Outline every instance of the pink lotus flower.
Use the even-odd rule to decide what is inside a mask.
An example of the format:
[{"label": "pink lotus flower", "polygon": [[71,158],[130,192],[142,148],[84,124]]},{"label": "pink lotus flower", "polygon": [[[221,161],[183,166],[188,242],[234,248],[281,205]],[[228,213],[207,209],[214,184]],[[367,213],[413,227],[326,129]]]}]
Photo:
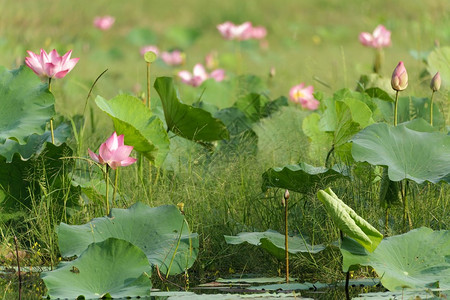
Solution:
[{"label": "pink lotus flower", "polygon": [[360,33],[359,38],[360,41],[362,45],[369,47],[375,48],[379,48],[386,47],[391,45],[391,32],[388,30],[382,25],[378,25],[372,34],[365,32]]},{"label": "pink lotus flower", "polygon": [[236,25],[231,22],[227,21],[227,22],[217,25],[217,28],[223,37],[228,40],[246,40],[251,38],[252,30],[252,26],[251,22],[246,22],[240,25]]},{"label": "pink lotus flower", "polygon": [[182,52],[178,50],[173,50],[175,51],[169,52],[165,51],[161,53],[161,58],[167,65],[171,66],[175,66],[183,64],[185,61],[185,54]]},{"label": "pink lotus flower", "polygon": [[401,91],[405,89],[408,85],[408,75],[405,67],[402,61],[400,61],[392,74],[391,83],[392,88],[397,91]]},{"label": "pink lotus flower", "polygon": [[257,27],[252,27],[251,34],[251,38],[256,39],[262,39],[266,37],[267,33],[267,31],[265,27],[261,26],[255,26]]},{"label": "pink lotus flower", "polygon": [[210,70],[213,69],[217,68],[218,64],[218,55],[216,51],[212,51],[205,56],[205,60],[206,68]]},{"label": "pink lotus flower", "polygon": [[316,110],[320,104],[319,101],[314,98],[313,94],[314,90],[313,86],[310,86],[304,87],[304,83],[300,83],[300,84],[293,86],[290,90],[289,95],[292,102],[301,104],[302,107],[309,110]]},{"label": "pink lotus flower", "polygon": [[61,78],[65,77],[67,73],[71,71],[79,60],[79,58],[71,58],[72,49],[61,57],[55,49],[47,54],[42,48],[40,51],[40,56],[30,51],[27,51],[30,57],[26,57],[25,60],[26,65],[32,69],[38,76],[44,76],[50,78]]},{"label": "pink lotus flower", "polygon": [[133,146],[124,145],[124,136],[122,135],[117,136],[115,131],[106,141],[106,142],[100,145],[99,151],[99,155],[96,154],[89,149],[88,150],[90,157],[96,162],[102,165],[107,164],[113,169],[115,169],[120,166],[127,166],[132,164],[136,162],[136,158],[128,157],[133,149]]},{"label": "pink lotus flower", "polygon": [[115,21],[115,18],[111,16],[104,16],[102,17],[95,17],[93,22],[94,26],[100,29],[101,30],[107,30],[111,28]]},{"label": "pink lotus flower", "polygon": [[196,87],[200,85],[206,80],[209,78],[213,78],[215,80],[219,82],[223,80],[225,77],[225,71],[222,69],[217,69],[208,74],[202,64],[196,64],[193,69],[193,73],[189,73],[191,72],[185,70],[178,72],[178,76],[180,77],[181,81],[185,83],[193,86]]},{"label": "pink lotus flower", "polygon": [[153,45],[148,45],[143,47],[140,49],[140,53],[143,57],[144,56],[146,52],[150,51],[154,52],[158,57],[159,55],[159,50],[157,46]]}]

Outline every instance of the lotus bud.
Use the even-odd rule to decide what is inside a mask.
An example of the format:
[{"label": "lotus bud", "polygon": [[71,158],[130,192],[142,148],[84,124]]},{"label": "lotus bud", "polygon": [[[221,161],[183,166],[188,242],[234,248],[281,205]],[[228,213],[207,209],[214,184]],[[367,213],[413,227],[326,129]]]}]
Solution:
[{"label": "lotus bud", "polygon": [[283,196],[283,198],[281,202],[282,206],[285,207],[286,207],[287,200],[289,199],[290,195],[289,196],[289,192],[290,191],[286,190]]},{"label": "lotus bud", "polygon": [[405,90],[408,85],[408,75],[405,67],[402,61],[400,61],[392,74],[391,85],[394,90],[399,91]]},{"label": "lotus bud", "polygon": [[430,88],[435,92],[439,90],[441,85],[441,79],[440,74],[438,71],[434,76],[431,81]]},{"label": "lotus bud", "polygon": [[181,202],[177,204],[177,206],[181,213],[184,215],[184,204],[185,203]]}]

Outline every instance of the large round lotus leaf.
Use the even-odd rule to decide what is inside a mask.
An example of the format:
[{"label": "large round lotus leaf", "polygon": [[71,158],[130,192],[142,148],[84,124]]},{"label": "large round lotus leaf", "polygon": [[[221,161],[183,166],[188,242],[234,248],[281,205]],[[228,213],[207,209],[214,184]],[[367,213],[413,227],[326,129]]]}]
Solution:
[{"label": "large round lotus leaf", "polygon": [[317,195],[319,199],[324,205],[327,212],[333,220],[337,227],[345,234],[353,238],[368,251],[373,252],[382,240],[383,235],[369,223],[358,215],[355,211],[348,206],[340,199],[337,196],[330,188],[324,190],[320,190]]},{"label": "large round lotus leaf", "polygon": [[186,223],[184,217],[175,206],[167,205],[156,207],[150,207],[138,202],[128,209],[112,209],[110,217],[96,218],[84,225],[68,225],[62,222],[58,228],[58,236],[60,252],[63,257],[78,256],[92,243],[102,241],[110,237],[114,237],[128,241],[142,249],[151,263],[159,266],[161,272],[172,275],[181,273],[192,266],[197,256],[199,243],[197,234],[191,234]]},{"label": "large round lotus leaf", "polygon": [[439,70],[442,81],[442,89],[448,89],[450,86],[450,47],[448,46],[446,47],[439,47],[430,53],[427,59],[427,63],[428,65],[427,70],[433,77]]},{"label": "large round lotus leaf", "polygon": [[347,169],[341,168],[337,165],[330,169],[323,167],[315,167],[305,163],[301,163],[297,165],[289,165],[282,167],[271,168],[262,174],[263,180],[262,189],[264,192],[267,188],[276,187],[286,189],[302,193],[307,193],[314,190],[317,190],[317,186],[325,186],[331,182],[341,178],[345,178],[349,176]]},{"label": "large round lotus leaf", "polygon": [[357,265],[369,266],[373,267],[381,279],[381,283],[388,289],[392,291],[399,290],[406,288],[419,289],[435,287],[450,289],[450,231],[446,230],[438,231],[434,231],[428,228],[422,227],[401,235],[394,236],[383,239],[374,252],[370,253],[361,247],[358,250],[358,245],[350,239],[345,239],[341,247],[341,252],[343,256],[343,270],[346,271],[352,266]]},{"label": "large round lotus leaf", "polygon": [[[40,135],[34,134],[29,137],[27,143],[24,145],[22,145],[16,141],[11,139],[7,139],[4,144],[0,144],[0,155],[6,158],[6,162],[12,162],[13,156],[16,152],[21,156],[22,160],[26,160],[30,159],[34,155],[39,155],[45,148],[46,142],[51,142],[51,132],[47,130],[44,134]],[[54,144],[58,146],[67,141],[71,134],[70,127],[65,123],[63,123],[54,130]]]},{"label": "large round lotus leaf", "polygon": [[378,123],[370,126],[358,133],[353,139],[352,155],[356,161],[366,161],[373,165],[381,165],[388,166],[388,170],[389,178],[393,181],[398,181],[407,178],[419,183],[426,181],[436,183],[441,181],[450,182],[450,136],[437,132],[433,133],[425,132],[420,132],[410,129],[404,124],[394,127],[384,123]]},{"label": "large round lotus leaf", "polygon": [[158,167],[162,164],[169,150],[169,140],[165,129],[161,120],[157,117],[138,99],[129,95],[122,94],[108,101],[98,96],[96,99],[96,103],[99,108],[105,112],[112,118],[116,132],[124,135],[124,144],[133,146],[135,150],[141,153],[151,161],[153,161]]},{"label": "large round lotus leaf", "polygon": [[[240,233],[236,236],[224,236],[227,243],[230,244],[240,244],[246,242],[253,245],[259,246],[264,249],[277,258],[281,260],[285,258],[285,235],[272,230],[269,230],[265,232],[244,232]],[[325,246],[321,244],[317,245],[311,245],[307,242],[308,238],[297,236],[290,236],[288,239],[288,252],[292,254],[305,253],[317,253],[325,249]]]},{"label": "large round lotus leaf", "polygon": [[30,135],[44,133],[46,124],[54,114],[54,96],[49,92],[47,84],[43,84],[39,78],[30,68],[21,66],[21,68],[10,71],[0,66],[0,143],[4,143],[7,138],[16,139],[21,144],[25,143]]},{"label": "large round lotus leaf", "polygon": [[42,273],[41,276],[48,290],[48,295],[52,298],[74,299],[83,295],[85,299],[98,299],[104,297],[110,297],[117,298],[128,297],[149,296],[151,289],[151,267],[144,252],[139,248],[124,240],[114,238],[110,238],[103,241],[90,244],[86,250],[76,260],[59,263],[57,270]]},{"label": "large round lotus leaf", "polygon": [[181,103],[177,96],[173,83],[173,79],[168,77],[160,77],[155,80],[154,86],[160,97],[164,111],[165,118],[168,129],[176,134],[188,139],[196,141],[215,141],[229,138],[229,134],[225,125],[218,119],[212,117],[210,113],[202,109],[191,106]]}]

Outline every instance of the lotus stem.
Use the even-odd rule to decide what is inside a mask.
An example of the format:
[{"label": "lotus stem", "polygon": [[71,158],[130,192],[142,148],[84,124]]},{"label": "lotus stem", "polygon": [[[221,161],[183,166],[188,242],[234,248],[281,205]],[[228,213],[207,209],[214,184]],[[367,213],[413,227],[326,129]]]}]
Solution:
[{"label": "lotus stem", "polygon": [[380,74],[381,68],[383,62],[384,54],[382,48],[377,48],[376,51],[374,64],[373,69],[374,73]]},{"label": "lotus stem", "polygon": [[396,90],[396,94],[394,108],[394,126],[397,126],[397,122],[398,106],[398,96],[399,92],[400,91]]},{"label": "lotus stem", "polygon": [[[53,120],[53,116],[50,120],[50,124],[51,136],[51,140],[52,144],[56,143],[54,141],[54,133]],[[49,76],[48,83],[48,88],[51,93],[51,82],[52,78],[50,77]]]},{"label": "lotus stem", "polygon": [[109,165],[106,165],[105,176],[106,192],[105,191],[106,197],[106,213],[108,216],[110,212],[109,203],[109,170]]},{"label": "lotus stem", "polygon": [[16,236],[14,236],[15,247],[16,253],[16,258],[18,270],[19,287],[18,292],[19,296],[19,300],[23,299],[22,298],[21,290],[22,288],[22,280],[20,267],[20,263],[18,249],[18,240]]},{"label": "lotus stem", "polygon": [[174,259],[178,249],[181,241],[182,233],[185,221],[183,220],[180,231],[179,238],[178,236],[177,244],[171,259],[168,269],[167,268],[166,279],[167,279],[169,275],[171,268],[173,264]]},{"label": "lotus stem", "polygon": [[147,100],[146,98],[147,106],[150,110],[151,109],[150,96],[151,87],[150,86],[150,75],[151,63],[149,62],[147,62]]},{"label": "lotus stem", "polygon": [[346,300],[350,300],[351,299],[349,293],[349,285],[350,275],[350,271],[347,271],[346,274],[345,291],[346,296]]},{"label": "lotus stem", "polygon": [[388,223],[389,217],[389,208],[390,207],[386,206],[385,213],[385,235],[387,235],[389,228],[389,221]]},{"label": "lotus stem", "polygon": [[433,126],[433,103],[435,91],[433,90],[432,92],[430,104],[430,125]]},{"label": "lotus stem", "polygon": [[409,228],[412,228],[412,223],[411,218],[409,212],[408,205],[407,188],[408,182],[406,179],[404,184],[403,185],[401,181],[401,192],[403,207],[403,231],[406,232],[406,223],[408,219],[408,222]]},{"label": "lotus stem", "polygon": [[283,202],[285,210],[284,216],[285,226],[285,254],[286,272],[286,283],[289,283],[289,261],[288,242],[288,204],[289,194],[288,190],[286,190],[283,197],[284,197],[284,202]]},{"label": "lotus stem", "polygon": [[114,186],[112,202],[113,207],[115,204],[115,200],[117,192],[118,186],[119,169],[120,168],[116,168],[115,171]]}]

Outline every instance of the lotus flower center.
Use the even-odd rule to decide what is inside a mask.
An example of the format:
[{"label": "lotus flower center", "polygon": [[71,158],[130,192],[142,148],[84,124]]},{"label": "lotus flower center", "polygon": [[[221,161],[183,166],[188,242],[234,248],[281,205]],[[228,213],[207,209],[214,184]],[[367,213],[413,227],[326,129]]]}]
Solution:
[{"label": "lotus flower center", "polygon": [[300,90],[295,91],[294,95],[295,99],[297,99],[304,98],[305,96],[305,94],[301,91],[303,90],[298,89]]}]

